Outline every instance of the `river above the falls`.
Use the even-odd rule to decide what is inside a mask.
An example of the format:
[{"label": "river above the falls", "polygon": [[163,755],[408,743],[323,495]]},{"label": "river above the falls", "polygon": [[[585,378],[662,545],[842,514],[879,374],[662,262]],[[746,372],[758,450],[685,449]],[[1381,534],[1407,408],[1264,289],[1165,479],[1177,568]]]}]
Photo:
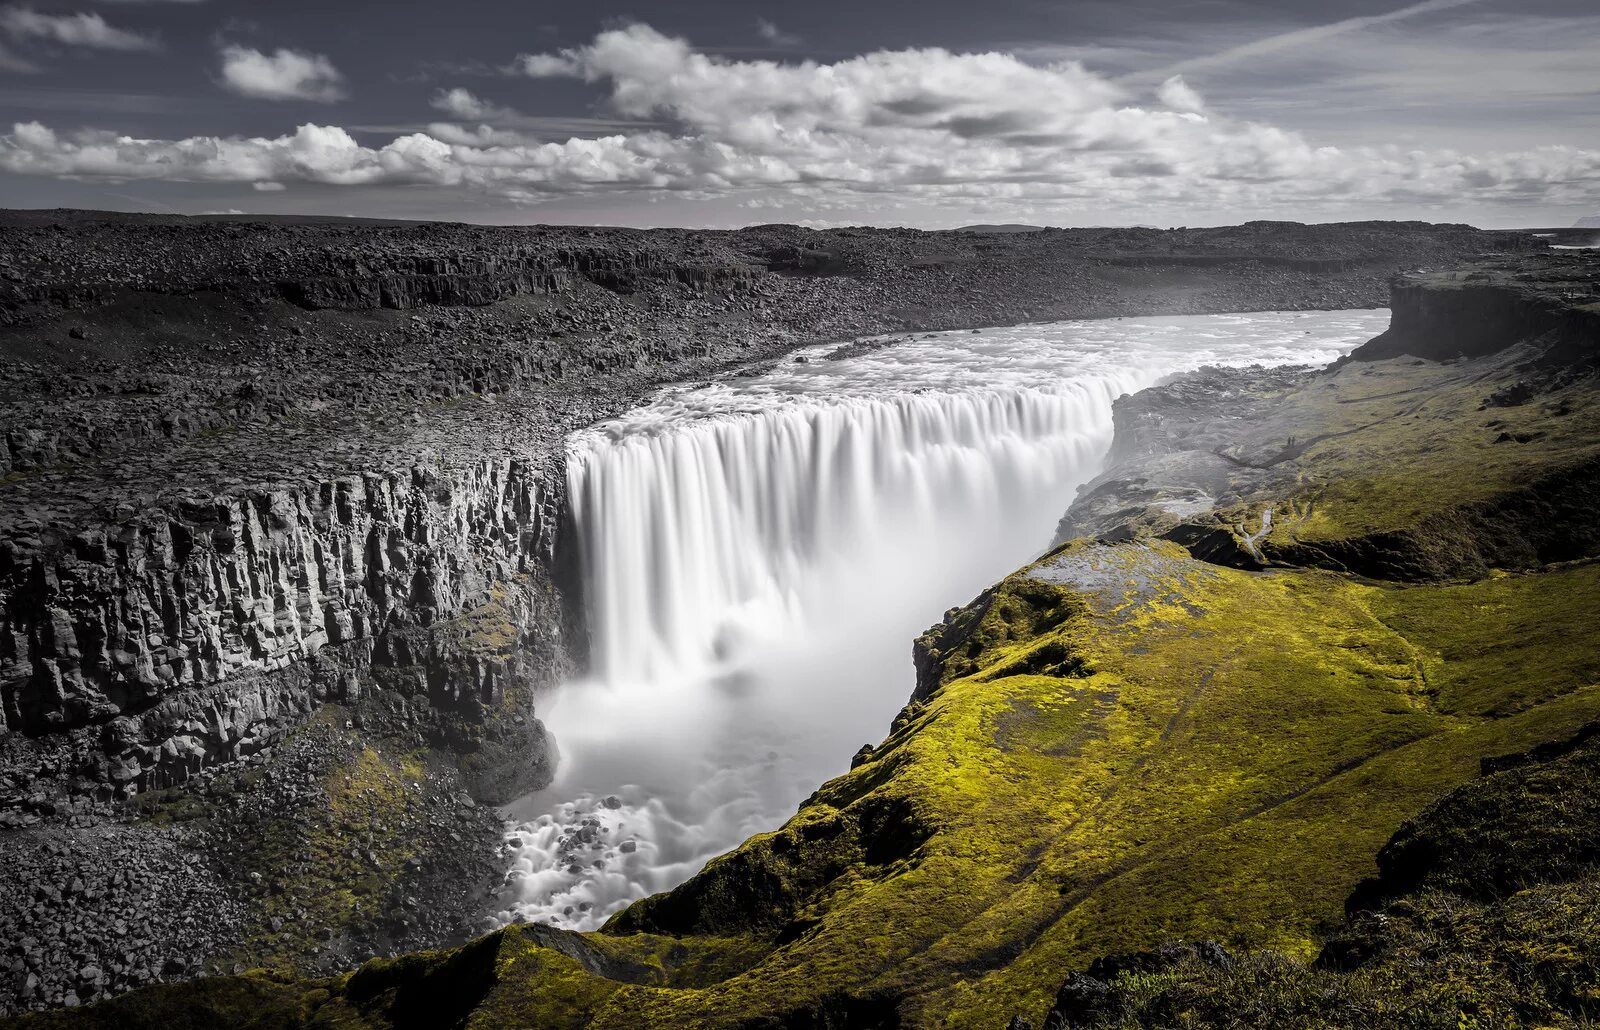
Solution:
[{"label": "river above the falls", "polygon": [[566,684],[539,711],[562,753],[553,785],[510,806],[512,867],[492,922],[524,920],[588,930],[639,897],[671,888],[750,835],[778,828],[821,782],[844,771],[861,744],[878,742],[913,690],[911,642],[920,632],[1044,549],[1078,487],[1097,474],[1111,438],[1111,402],[1178,372],[1208,365],[1324,364],[1385,330],[1389,313],[1382,309],[1129,318],[1028,325],[817,346],[758,372],[662,390],[651,402],[569,440],[569,491],[581,542],[593,668],[586,678]]}]

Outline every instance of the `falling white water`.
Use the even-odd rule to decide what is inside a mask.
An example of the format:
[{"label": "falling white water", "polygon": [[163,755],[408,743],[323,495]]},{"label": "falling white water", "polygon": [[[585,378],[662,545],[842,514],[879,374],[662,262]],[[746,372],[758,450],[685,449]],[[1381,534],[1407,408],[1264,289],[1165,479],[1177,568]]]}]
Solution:
[{"label": "falling white water", "polygon": [[570,441],[569,485],[584,552],[593,656],[592,677],[567,685],[542,713],[563,755],[555,784],[512,807],[514,863],[494,922],[524,919],[589,929],[638,897],[670,888],[748,836],[778,827],[820,782],[843,771],[861,743],[878,741],[912,689],[910,641],[945,612],[1041,552],[1077,487],[1095,474],[1111,437],[1111,401],[1173,372],[1205,365],[1324,363],[1384,330],[1386,310],[1081,321],[919,337],[833,360],[822,346],[762,373],[664,392],[651,403]]}]

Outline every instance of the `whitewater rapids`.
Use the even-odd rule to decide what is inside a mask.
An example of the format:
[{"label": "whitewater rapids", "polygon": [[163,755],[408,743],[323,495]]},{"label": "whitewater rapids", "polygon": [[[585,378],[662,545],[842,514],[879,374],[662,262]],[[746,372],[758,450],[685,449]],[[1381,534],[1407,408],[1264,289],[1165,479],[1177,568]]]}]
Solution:
[{"label": "whitewater rapids", "polygon": [[1078,487],[1096,474],[1111,439],[1111,402],[1173,373],[1206,365],[1326,363],[1386,329],[1388,312],[1367,310],[1075,321],[812,348],[763,372],[668,391],[621,418],[575,435],[568,444],[569,489],[582,549],[592,651],[592,674],[565,686],[540,713],[562,751],[556,782],[511,808],[513,865],[492,922],[537,921],[574,929],[591,929],[634,899],[673,887],[750,835],[777,828],[819,783],[844,771],[861,743],[878,742],[913,688],[910,641],[945,612],[1040,553]]}]

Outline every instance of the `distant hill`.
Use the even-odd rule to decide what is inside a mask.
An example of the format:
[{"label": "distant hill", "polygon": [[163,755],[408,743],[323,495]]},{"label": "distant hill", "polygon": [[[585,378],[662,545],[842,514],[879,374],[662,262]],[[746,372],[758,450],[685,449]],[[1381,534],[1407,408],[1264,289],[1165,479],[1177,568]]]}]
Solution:
[{"label": "distant hill", "polygon": [[961,231],[1000,233],[1016,233],[1041,231],[1046,227],[1034,225],[1014,223],[1006,224],[978,224],[963,226]]},{"label": "distant hill", "polygon": [[1594,215],[1581,218],[1576,221],[1573,226],[1575,228],[1593,228],[1600,229],[1600,215]]}]

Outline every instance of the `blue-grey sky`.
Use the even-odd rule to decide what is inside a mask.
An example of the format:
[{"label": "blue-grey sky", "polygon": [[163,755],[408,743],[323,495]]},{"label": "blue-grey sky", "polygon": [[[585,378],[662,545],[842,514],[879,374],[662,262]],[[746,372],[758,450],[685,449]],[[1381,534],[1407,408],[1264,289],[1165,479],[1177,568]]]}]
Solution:
[{"label": "blue-grey sky", "polygon": [[1600,210],[1600,7],[1595,0],[1032,0],[815,0],[807,5],[725,0],[654,0],[642,6],[481,0],[406,4],[373,0],[0,0],[0,204],[182,211],[304,212],[483,221],[725,226],[767,221],[945,226],[992,220],[1062,224],[1211,224],[1251,218],[1420,218],[1497,225],[1563,225]]}]

